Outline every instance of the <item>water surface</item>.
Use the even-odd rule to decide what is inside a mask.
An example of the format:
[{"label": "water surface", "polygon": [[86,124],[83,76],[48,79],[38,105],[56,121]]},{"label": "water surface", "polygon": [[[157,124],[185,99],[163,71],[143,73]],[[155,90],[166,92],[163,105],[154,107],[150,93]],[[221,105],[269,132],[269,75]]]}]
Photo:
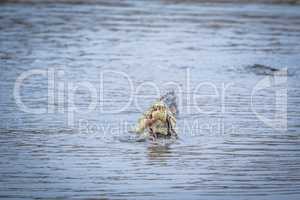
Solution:
[{"label": "water surface", "polygon": [[[180,198],[193,199],[298,199],[300,195],[300,113],[299,67],[300,59],[300,7],[295,5],[180,3],[165,1],[125,1],[120,3],[74,4],[1,4],[0,9],[0,105],[0,196],[5,199],[176,199]],[[74,115],[74,126],[69,126],[67,113],[74,108],[66,89],[60,94],[55,93],[54,113],[32,114],[21,111],[13,97],[13,90],[17,77],[30,69],[54,70],[57,83],[69,85],[88,82],[98,90],[103,82],[104,93],[93,112]],[[149,85],[138,88],[141,84],[149,81],[158,85],[163,92],[166,88],[165,82],[173,81],[183,89],[177,92],[180,100],[179,131],[180,141],[161,143],[138,142],[122,127],[135,122],[140,115],[140,110],[146,109],[155,98],[155,89]],[[255,63],[278,69],[287,68],[287,97],[288,130],[276,130],[258,119],[251,108],[251,93],[256,84],[270,74],[251,68]],[[21,90],[21,97],[27,107],[34,108],[47,108],[47,77],[37,75],[25,80]],[[271,87],[254,94],[254,109],[270,119],[274,114],[276,94]],[[86,110],[92,98],[85,88],[80,88],[74,98],[76,108]],[[100,74],[106,70],[125,73],[133,83],[134,91],[132,91],[125,77],[118,74],[109,74],[102,80]],[[135,100],[122,112],[110,113],[124,107],[132,96]],[[200,95],[195,101],[191,100],[195,94]],[[225,90],[222,102],[222,89],[225,85]],[[215,97],[214,85],[219,96]],[[201,84],[200,90],[193,91]]]}]

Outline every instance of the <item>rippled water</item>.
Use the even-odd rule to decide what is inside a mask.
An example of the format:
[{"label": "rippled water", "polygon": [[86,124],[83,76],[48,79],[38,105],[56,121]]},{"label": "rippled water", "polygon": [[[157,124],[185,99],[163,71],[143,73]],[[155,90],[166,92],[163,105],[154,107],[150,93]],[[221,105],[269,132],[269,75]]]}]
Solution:
[{"label": "rippled water", "polygon": [[[0,197],[4,199],[148,199],[233,199],[298,199],[300,195],[300,88],[299,76],[300,50],[300,7],[293,5],[238,4],[178,3],[171,1],[127,1],[116,3],[106,2],[94,4],[0,4],[0,62],[1,66],[0,93]],[[163,91],[168,89],[165,84],[170,81],[176,82],[182,90],[178,91],[180,115],[178,120],[180,139],[176,141],[138,142],[124,127],[135,122],[141,113],[156,97],[154,88],[146,82],[154,83]],[[55,89],[60,84],[67,87],[54,95],[53,113],[33,114],[23,112],[16,104],[13,94],[15,82],[21,74],[32,69],[46,70],[48,74],[55,73]],[[280,76],[287,88],[287,130],[276,130],[258,119],[253,110],[268,118],[274,115],[276,95],[273,87],[257,91],[251,107],[251,93],[259,81],[272,75],[272,69],[288,68],[288,76]],[[27,107],[34,108],[47,108],[48,82],[46,76],[36,75],[25,80],[21,87],[21,97]],[[72,109],[86,110],[92,100],[86,88],[79,88],[72,99],[67,88],[83,82],[88,82],[98,90],[96,109],[89,113],[77,113]],[[110,113],[124,107],[128,101],[130,105],[120,112]],[[101,77],[108,69],[118,73],[110,73]],[[132,81],[133,91],[124,75]],[[276,104],[285,105],[284,101]]]}]

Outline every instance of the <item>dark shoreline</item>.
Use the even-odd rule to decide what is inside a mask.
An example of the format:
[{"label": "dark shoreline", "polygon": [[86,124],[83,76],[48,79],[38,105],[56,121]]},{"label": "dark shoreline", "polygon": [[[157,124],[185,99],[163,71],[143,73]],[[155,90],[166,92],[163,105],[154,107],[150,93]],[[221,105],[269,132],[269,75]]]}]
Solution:
[{"label": "dark shoreline", "polygon": [[[256,3],[261,4],[259,3],[266,4],[300,4],[300,0],[161,0],[162,2],[171,3],[240,3],[242,4],[247,3],[251,4],[252,3]],[[110,4],[108,5],[117,4],[126,4],[127,1],[117,0],[109,0],[111,1],[105,0],[0,0],[0,4],[3,3],[60,3],[81,4]],[[158,1],[160,0],[156,0],[154,1]]]}]

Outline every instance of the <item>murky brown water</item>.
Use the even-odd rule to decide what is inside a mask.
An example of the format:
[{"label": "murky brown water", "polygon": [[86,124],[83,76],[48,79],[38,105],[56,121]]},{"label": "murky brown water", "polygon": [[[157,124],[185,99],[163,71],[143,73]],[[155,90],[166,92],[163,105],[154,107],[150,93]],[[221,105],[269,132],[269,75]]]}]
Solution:
[{"label": "murky brown water", "polygon": [[[0,4],[0,61],[1,67],[0,106],[0,197],[4,199],[77,199],[233,199],[298,199],[300,195],[300,100],[299,80],[300,46],[300,7],[295,5],[234,4],[214,4],[176,3],[169,1],[128,1],[114,3],[108,2],[101,4]],[[150,85],[139,87],[149,81],[165,91],[167,82],[174,81],[182,90],[177,92],[180,100],[179,131],[180,140],[156,143],[139,142],[123,127],[134,122],[140,116],[139,106],[143,111],[155,98],[155,89]],[[13,97],[13,90],[17,77],[31,69],[55,71],[56,84],[75,85],[86,81],[94,86],[99,93],[95,110],[87,114],[74,112],[74,106],[86,110],[92,99],[85,88],[81,88],[72,100],[67,89],[55,94],[54,113],[32,114],[21,111]],[[271,75],[273,68],[279,69],[288,68],[288,76],[281,76],[283,88],[287,88],[287,130],[277,131],[257,118],[253,110],[268,118],[272,118],[275,111],[276,96],[275,87],[265,88],[256,92],[251,107],[251,94],[259,81]],[[38,75],[27,78],[21,88],[21,97],[26,106],[33,108],[47,108],[47,77]],[[103,79],[100,74],[110,69],[120,74],[107,74]],[[70,112],[74,114],[74,127],[69,126]],[[133,90],[124,76],[122,71],[132,80]],[[116,113],[108,112],[123,108],[130,101],[126,109]],[[276,103],[284,108],[284,100]],[[99,92],[103,83],[103,93]],[[279,95],[285,95],[283,89]],[[75,105],[69,103],[74,100]]]}]

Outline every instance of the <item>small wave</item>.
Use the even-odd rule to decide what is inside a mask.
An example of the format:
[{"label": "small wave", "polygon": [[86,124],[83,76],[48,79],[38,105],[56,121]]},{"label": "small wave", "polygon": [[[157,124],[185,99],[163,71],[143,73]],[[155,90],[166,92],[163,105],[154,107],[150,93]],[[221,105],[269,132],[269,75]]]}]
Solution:
[{"label": "small wave", "polygon": [[284,70],[276,68],[273,67],[260,64],[256,64],[252,65],[249,65],[245,67],[246,72],[251,72],[257,75],[274,75],[285,76],[292,75],[286,70]]}]

